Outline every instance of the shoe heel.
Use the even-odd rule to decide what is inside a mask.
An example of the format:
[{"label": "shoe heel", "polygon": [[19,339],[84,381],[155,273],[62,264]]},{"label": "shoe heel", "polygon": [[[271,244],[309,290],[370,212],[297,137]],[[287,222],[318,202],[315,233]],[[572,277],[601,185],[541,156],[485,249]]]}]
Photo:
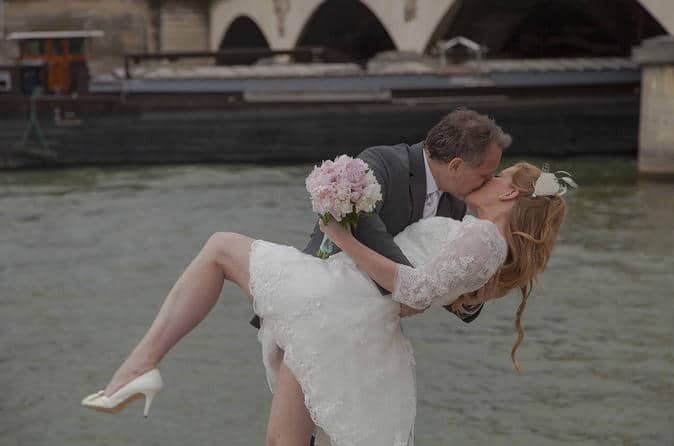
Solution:
[{"label": "shoe heel", "polygon": [[148,418],[149,414],[149,410],[152,402],[155,396],[158,392],[159,391],[145,391],[144,394],[145,398],[144,417]]}]

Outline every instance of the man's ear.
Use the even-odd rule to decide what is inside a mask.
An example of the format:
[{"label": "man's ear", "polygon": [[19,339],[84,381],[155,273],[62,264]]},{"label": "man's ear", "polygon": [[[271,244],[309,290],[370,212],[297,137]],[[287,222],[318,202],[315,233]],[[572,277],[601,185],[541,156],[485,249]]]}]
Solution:
[{"label": "man's ear", "polygon": [[457,171],[463,166],[464,162],[462,158],[458,157],[453,157],[448,163],[448,167],[450,170]]},{"label": "man's ear", "polygon": [[514,188],[512,189],[511,189],[507,192],[502,193],[498,195],[499,200],[504,201],[510,201],[516,199],[519,195],[519,190]]}]

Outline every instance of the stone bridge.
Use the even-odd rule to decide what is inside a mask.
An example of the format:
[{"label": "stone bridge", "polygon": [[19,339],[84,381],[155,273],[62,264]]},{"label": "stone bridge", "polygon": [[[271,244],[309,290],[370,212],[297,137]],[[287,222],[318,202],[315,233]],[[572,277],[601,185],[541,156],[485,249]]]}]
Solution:
[{"label": "stone bridge", "polygon": [[1,39],[11,32],[71,29],[102,29],[106,38],[95,41],[93,66],[105,69],[120,65],[122,54],[131,52],[203,51],[237,47],[268,47],[274,49],[288,49],[303,45],[329,46],[363,62],[378,52],[390,50],[420,54],[429,52],[437,41],[460,35],[467,37],[487,47],[489,58],[588,57],[629,56],[632,47],[640,44],[644,38],[674,32],[674,0],[429,0],[94,0],[0,0],[0,64],[9,62],[17,56],[16,44]]},{"label": "stone bridge", "polygon": [[280,0],[259,1],[238,0],[215,0],[210,2],[208,14],[210,49],[244,46],[267,46],[273,49],[282,49],[311,44],[332,46],[358,58],[366,58],[381,50],[394,50],[421,53],[428,52],[437,40],[461,34],[487,46],[492,55],[535,57],[557,52],[561,55],[623,55],[644,38],[663,33],[674,34],[674,0],[594,0],[590,2],[568,0],[544,1],[538,0],[518,0],[505,2],[494,0]]}]

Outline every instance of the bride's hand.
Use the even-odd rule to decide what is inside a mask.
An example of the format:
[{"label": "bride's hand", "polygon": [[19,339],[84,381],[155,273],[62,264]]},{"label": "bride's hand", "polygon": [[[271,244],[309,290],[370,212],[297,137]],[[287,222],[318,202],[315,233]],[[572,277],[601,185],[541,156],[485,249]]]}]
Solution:
[{"label": "bride's hand", "polygon": [[335,244],[341,248],[343,248],[341,244],[346,240],[353,237],[351,231],[343,226],[339,223],[332,219],[326,224],[321,220],[319,218],[319,224],[321,231],[329,237]]}]

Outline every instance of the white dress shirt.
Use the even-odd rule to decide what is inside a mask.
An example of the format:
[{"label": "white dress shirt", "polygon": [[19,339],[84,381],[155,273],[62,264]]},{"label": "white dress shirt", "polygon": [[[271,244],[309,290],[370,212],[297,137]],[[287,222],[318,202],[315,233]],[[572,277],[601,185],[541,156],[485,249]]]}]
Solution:
[{"label": "white dress shirt", "polygon": [[428,162],[426,153],[424,150],[424,161],[426,176],[426,198],[425,200],[422,218],[427,218],[431,216],[435,216],[436,214],[440,198],[442,192],[438,188],[431,171]]}]

